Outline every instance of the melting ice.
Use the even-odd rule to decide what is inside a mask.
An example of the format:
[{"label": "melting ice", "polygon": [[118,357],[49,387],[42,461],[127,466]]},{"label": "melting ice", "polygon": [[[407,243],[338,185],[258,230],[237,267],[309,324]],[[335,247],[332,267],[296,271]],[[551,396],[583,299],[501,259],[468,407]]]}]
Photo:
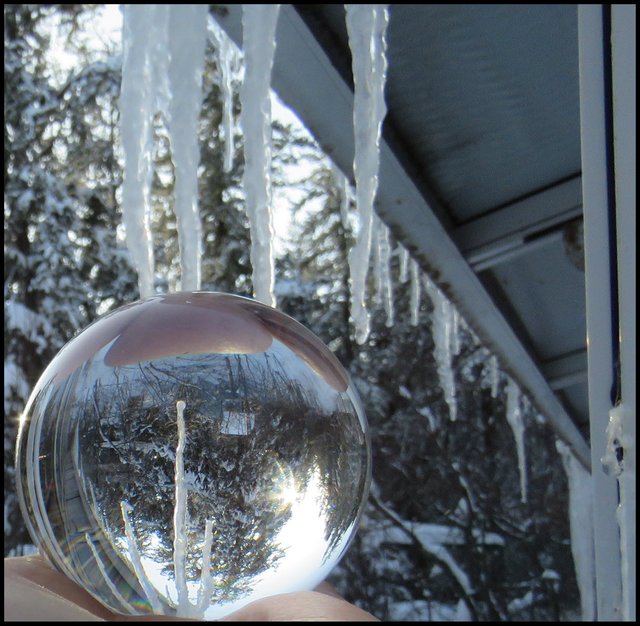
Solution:
[{"label": "melting ice", "polygon": [[140,296],[146,298],[154,294],[154,268],[151,223],[150,187],[152,171],[152,119],[159,110],[166,115],[171,139],[172,156],[175,167],[175,203],[181,260],[182,289],[200,289],[201,236],[198,210],[197,175],[199,156],[197,128],[201,101],[201,86],[207,18],[207,5],[125,5],[123,24],[123,68],[120,104],[122,140],[125,163],[123,189],[123,219],[127,235],[127,244],[138,273]]},{"label": "melting ice", "polygon": [[243,4],[242,9],[242,40],[244,52],[244,79],[240,92],[241,109],[240,122],[244,139],[244,156],[245,162],[243,183],[251,233],[251,264],[253,268],[253,292],[256,299],[275,307],[273,245],[273,218],[271,212],[271,72],[276,44],[276,28],[280,4]]},{"label": "melting ice", "polygon": [[356,185],[356,207],[359,218],[359,225],[356,235],[356,242],[349,255],[349,263],[352,282],[352,294],[351,311],[354,322],[356,341],[363,344],[369,334],[369,318],[365,302],[365,289],[371,249],[373,206],[378,184],[379,156],[379,144],[382,122],[386,112],[384,100],[384,88],[387,68],[385,35],[388,21],[387,5],[349,5],[345,5],[347,30],[352,57],[354,88],[354,129],[355,141],[354,174]]}]

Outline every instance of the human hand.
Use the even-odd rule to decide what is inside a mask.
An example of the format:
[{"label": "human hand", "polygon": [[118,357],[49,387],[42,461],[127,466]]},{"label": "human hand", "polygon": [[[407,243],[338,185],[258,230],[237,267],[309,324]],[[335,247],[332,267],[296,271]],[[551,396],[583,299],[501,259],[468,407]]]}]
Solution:
[{"label": "human hand", "polygon": [[[150,615],[142,617],[124,616],[112,613],[79,586],[55,569],[40,555],[10,558],[4,560],[5,621],[195,621],[171,617]],[[255,601],[222,619],[221,621],[378,621],[375,617],[345,601],[326,583],[322,583],[314,591],[283,594]]]}]

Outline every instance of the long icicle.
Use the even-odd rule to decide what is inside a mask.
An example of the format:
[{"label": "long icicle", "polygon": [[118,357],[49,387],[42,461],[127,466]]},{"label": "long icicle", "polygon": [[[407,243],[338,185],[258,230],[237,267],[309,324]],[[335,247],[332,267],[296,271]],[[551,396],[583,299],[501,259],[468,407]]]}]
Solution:
[{"label": "long icicle", "polygon": [[513,432],[516,443],[516,447],[520,480],[521,502],[526,504],[527,500],[527,485],[526,464],[524,431],[525,431],[522,409],[520,405],[521,395],[520,389],[512,378],[508,377],[506,392],[506,418]]},{"label": "long icicle", "polygon": [[214,41],[219,73],[219,85],[222,92],[223,107],[222,120],[222,127],[225,144],[223,167],[225,173],[231,172],[233,166],[234,148],[233,121],[233,95],[232,72],[233,45],[229,38],[221,27],[213,20],[210,27],[210,32]]},{"label": "long icicle", "polygon": [[576,580],[580,595],[582,616],[582,621],[594,621],[596,613],[595,564],[593,530],[593,487],[591,474],[585,470],[566,444],[556,439],[556,448],[561,457],[563,466],[567,477],[569,496],[569,516],[571,539],[571,548],[576,576]]},{"label": "long icicle", "polygon": [[381,289],[386,317],[385,325],[389,328],[393,326],[394,320],[393,282],[391,275],[391,251],[389,237],[389,228],[379,219],[378,226],[378,241],[379,239],[378,250],[380,267]]},{"label": "long icicle", "polygon": [[433,303],[432,331],[435,347],[435,356],[440,383],[449,411],[449,416],[452,422],[457,419],[457,405],[455,379],[452,364],[452,304],[435,284],[434,285],[427,275],[423,275],[425,288]]},{"label": "long icicle", "polygon": [[125,5],[123,19],[123,60],[121,92],[119,101],[122,143],[124,158],[123,205],[123,221],[126,232],[126,239],[138,277],[140,297],[146,299],[154,294],[154,270],[153,247],[150,223],[151,217],[150,191],[152,167],[152,133],[151,122],[158,105],[158,87],[162,71],[158,69],[166,55],[166,5]]},{"label": "long icicle", "polygon": [[419,318],[420,298],[420,272],[419,267],[415,259],[411,258],[409,263],[410,267],[410,301],[411,321],[411,325],[416,326],[418,325]]},{"label": "long icicle", "polygon": [[271,206],[271,119],[270,80],[276,41],[275,34],[280,5],[251,5],[243,4],[243,43],[245,59],[245,74],[240,93],[242,109],[240,117],[244,140],[245,165],[243,183],[245,192],[247,213],[250,220],[252,277],[255,299],[275,307],[273,241],[273,228]]},{"label": "long icicle", "polygon": [[137,545],[130,517],[133,508],[126,502],[122,501],[120,505],[121,514],[124,522],[125,534],[129,556],[131,560],[136,576],[141,585],[150,604],[155,614],[160,615],[164,614],[164,610],[155,590],[148,577],[142,565],[141,558]]},{"label": "long icicle", "polygon": [[408,278],[408,269],[409,253],[407,249],[399,243],[396,251],[399,251],[400,256],[400,260],[399,279],[401,283],[407,282]]},{"label": "long icicle", "polygon": [[[199,117],[202,100],[202,80],[207,27],[208,5],[185,4],[181,5],[170,5],[169,32],[169,48],[170,56],[168,72],[170,92],[169,121],[172,155],[175,171],[175,207],[179,244],[181,272],[181,289],[187,291],[200,289],[201,281],[202,236],[198,205],[198,175],[199,155],[198,133]],[[186,31],[190,35],[184,38]]]},{"label": "long icicle", "polygon": [[354,86],[354,133],[355,141],[354,174],[356,185],[356,206],[359,224],[356,234],[356,242],[349,254],[349,263],[352,282],[351,313],[354,321],[356,342],[363,344],[369,335],[370,321],[365,302],[367,277],[371,247],[371,226],[373,214],[373,205],[377,190],[379,163],[379,144],[383,119],[386,113],[386,106],[384,102],[384,88],[387,68],[385,35],[388,21],[386,5],[350,5],[345,5],[347,30],[352,57]]},{"label": "long icicle", "polygon": [[186,579],[186,559],[188,526],[187,489],[185,482],[184,461],[184,453],[186,445],[186,431],[184,419],[184,411],[187,405],[182,399],[176,402],[177,416],[178,443],[175,453],[175,473],[174,477],[175,493],[175,499],[173,520],[174,528],[173,557],[175,581],[178,595],[177,617],[191,617],[193,607],[189,601]]}]

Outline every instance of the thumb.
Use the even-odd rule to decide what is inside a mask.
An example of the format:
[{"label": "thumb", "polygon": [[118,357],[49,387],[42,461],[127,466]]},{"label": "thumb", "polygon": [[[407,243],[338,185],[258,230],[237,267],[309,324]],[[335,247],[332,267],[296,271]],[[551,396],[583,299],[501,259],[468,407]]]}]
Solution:
[{"label": "thumb", "polygon": [[[50,582],[62,575],[53,570],[49,565],[43,565],[41,557],[25,557],[4,560],[4,621],[106,621],[90,611],[78,605],[72,593],[66,593],[62,596],[62,589],[54,590],[50,588]],[[84,595],[89,595],[78,588]],[[76,589],[70,588],[74,593]],[[37,571],[38,576],[33,575]]]}]

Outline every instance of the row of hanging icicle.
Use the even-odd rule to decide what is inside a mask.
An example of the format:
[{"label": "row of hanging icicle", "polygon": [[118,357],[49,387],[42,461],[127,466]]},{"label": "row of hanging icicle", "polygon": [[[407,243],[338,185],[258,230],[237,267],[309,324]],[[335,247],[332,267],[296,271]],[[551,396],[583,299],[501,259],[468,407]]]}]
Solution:
[{"label": "row of hanging icicle", "polygon": [[[198,290],[201,284],[202,233],[198,207],[197,175],[199,163],[198,122],[202,99],[202,80],[207,37],[211,38],[216,51],[220,86],[223,96],[222,133],[225,138],[224,170],[230,172],[233,162],[232,72],[241,54],[208,12],[208,5],[124,5],[123,70],[120,109],[125,167],[123,189],[123,220],[132,260],[138,272],[141,299],[155,294],[151,223],[152,119],[161,110],[167,122],[175,171],[175,209],[179,242],[182,290]],[[411,324],[418,325],[421,284],[433,303],[433,333],[438,374],[451,421],[458,417],[452,360],[461,348],[458,329],[462,321],[455,307],[400,244],[391,252],[389,231],[372,209],[377,192],[382,122],[386,113],[384,93],[387,70],[386,33],[389,18],[387,5],[344,5],[354,81],[354,194],[346,176],[336,170],[336,179],[342,190],[341,216],[345,227],[354,230],[355,243],[348,256],[351,278],[351,310],[357,342],[366,342],[371,324],[365,300],[367,276],[372,252],[377,305],[383,304],[388,327],[394,325],[394,302],[390,266],[392,254],[399,256],[400,283],[409,283]],[[254,298],[275,307],[273,242],[274,236],[271,209],[271,73],[276,46],[276,29],[280,5],[243,5],[243,78],[240,94],[241,110],[239,124],[243,132],[245,165],[243,184],[250,227]],[[506,380],[506,416],[515,436],[522,502],[527,502],[524,414],[529,402],[512,378],[501,373],[496,356],[485,351],[491,397],[497,398],[501,379]],[[588,477],[563,444],[558,443],[569,478],[571,494],[582,492]],[[572,536],[578,523],[572,519]],[[356,211],[349,211],[353,199]],[[579,581],[589,580],[584,573]]]},{"label": "row of hanging icicle", "polygon": [[[122,87],[120,105],[125,171],[123,187],[123,216],[128,246],[138,273],[141,298],[155,294],[151,223],[152,121],[157,110],[165,113],[175,169],[175,209],[179,242],[182,290],[199,290],[201,278],[202,236],[198,205],[197,171],[199,163],[198,122],[202,98],[202,80],[207,36],[211,37],[216,50],[223,98],[222,132],[226,142],[224,168],[231,171],[233,154],[232,72],[240,53],[218,24],[209,18],[207,5],[126,5],[124,10]],[[335,170],[342,192],[342,217],[345,227],[355,229],[355,243],[349,254],[352,299],[351,308],[357,342],[364,343],[369,335],[370,323],[365,298],[370,257],[373,252],[376,301],[384,305],[388,327],[394,324],[394,301],[390,266],[392,254],[399,255],[400,283],[410,282],[411,324],[418,325],[421,283],[434,304],[433,323],[437,369],[451,420],[456,420],[458,411],[452,361],[460,348],[458,310],[422,271],[401,243],[391,252],[389,230],[372,209],[377,192],[381,130],[386,111],[384,92],[387,71],[386,32],[389,19],[387,5],[345,5],[347,31],[353,60],[355,153],[353,167],[355,186],[355,213],[349,210],[354,195],[346,176]],[[244,76],[240,92],[241,112],[239,122],[243,132],[245,164],[243,182],[250,227],[254,293],[256,299],[275,307],[272,215],[271,210],[271,119],[270,78],[276,44],[276,27],[280,5],[243,5]],[[515,432],[522,483],[522,500],[526,500],[525,464],[520,395],[516,385],[509,379],[507,390],[509,422]],[[489,359],[492,396],[497,397],[499,370],[495,355]]]}]

